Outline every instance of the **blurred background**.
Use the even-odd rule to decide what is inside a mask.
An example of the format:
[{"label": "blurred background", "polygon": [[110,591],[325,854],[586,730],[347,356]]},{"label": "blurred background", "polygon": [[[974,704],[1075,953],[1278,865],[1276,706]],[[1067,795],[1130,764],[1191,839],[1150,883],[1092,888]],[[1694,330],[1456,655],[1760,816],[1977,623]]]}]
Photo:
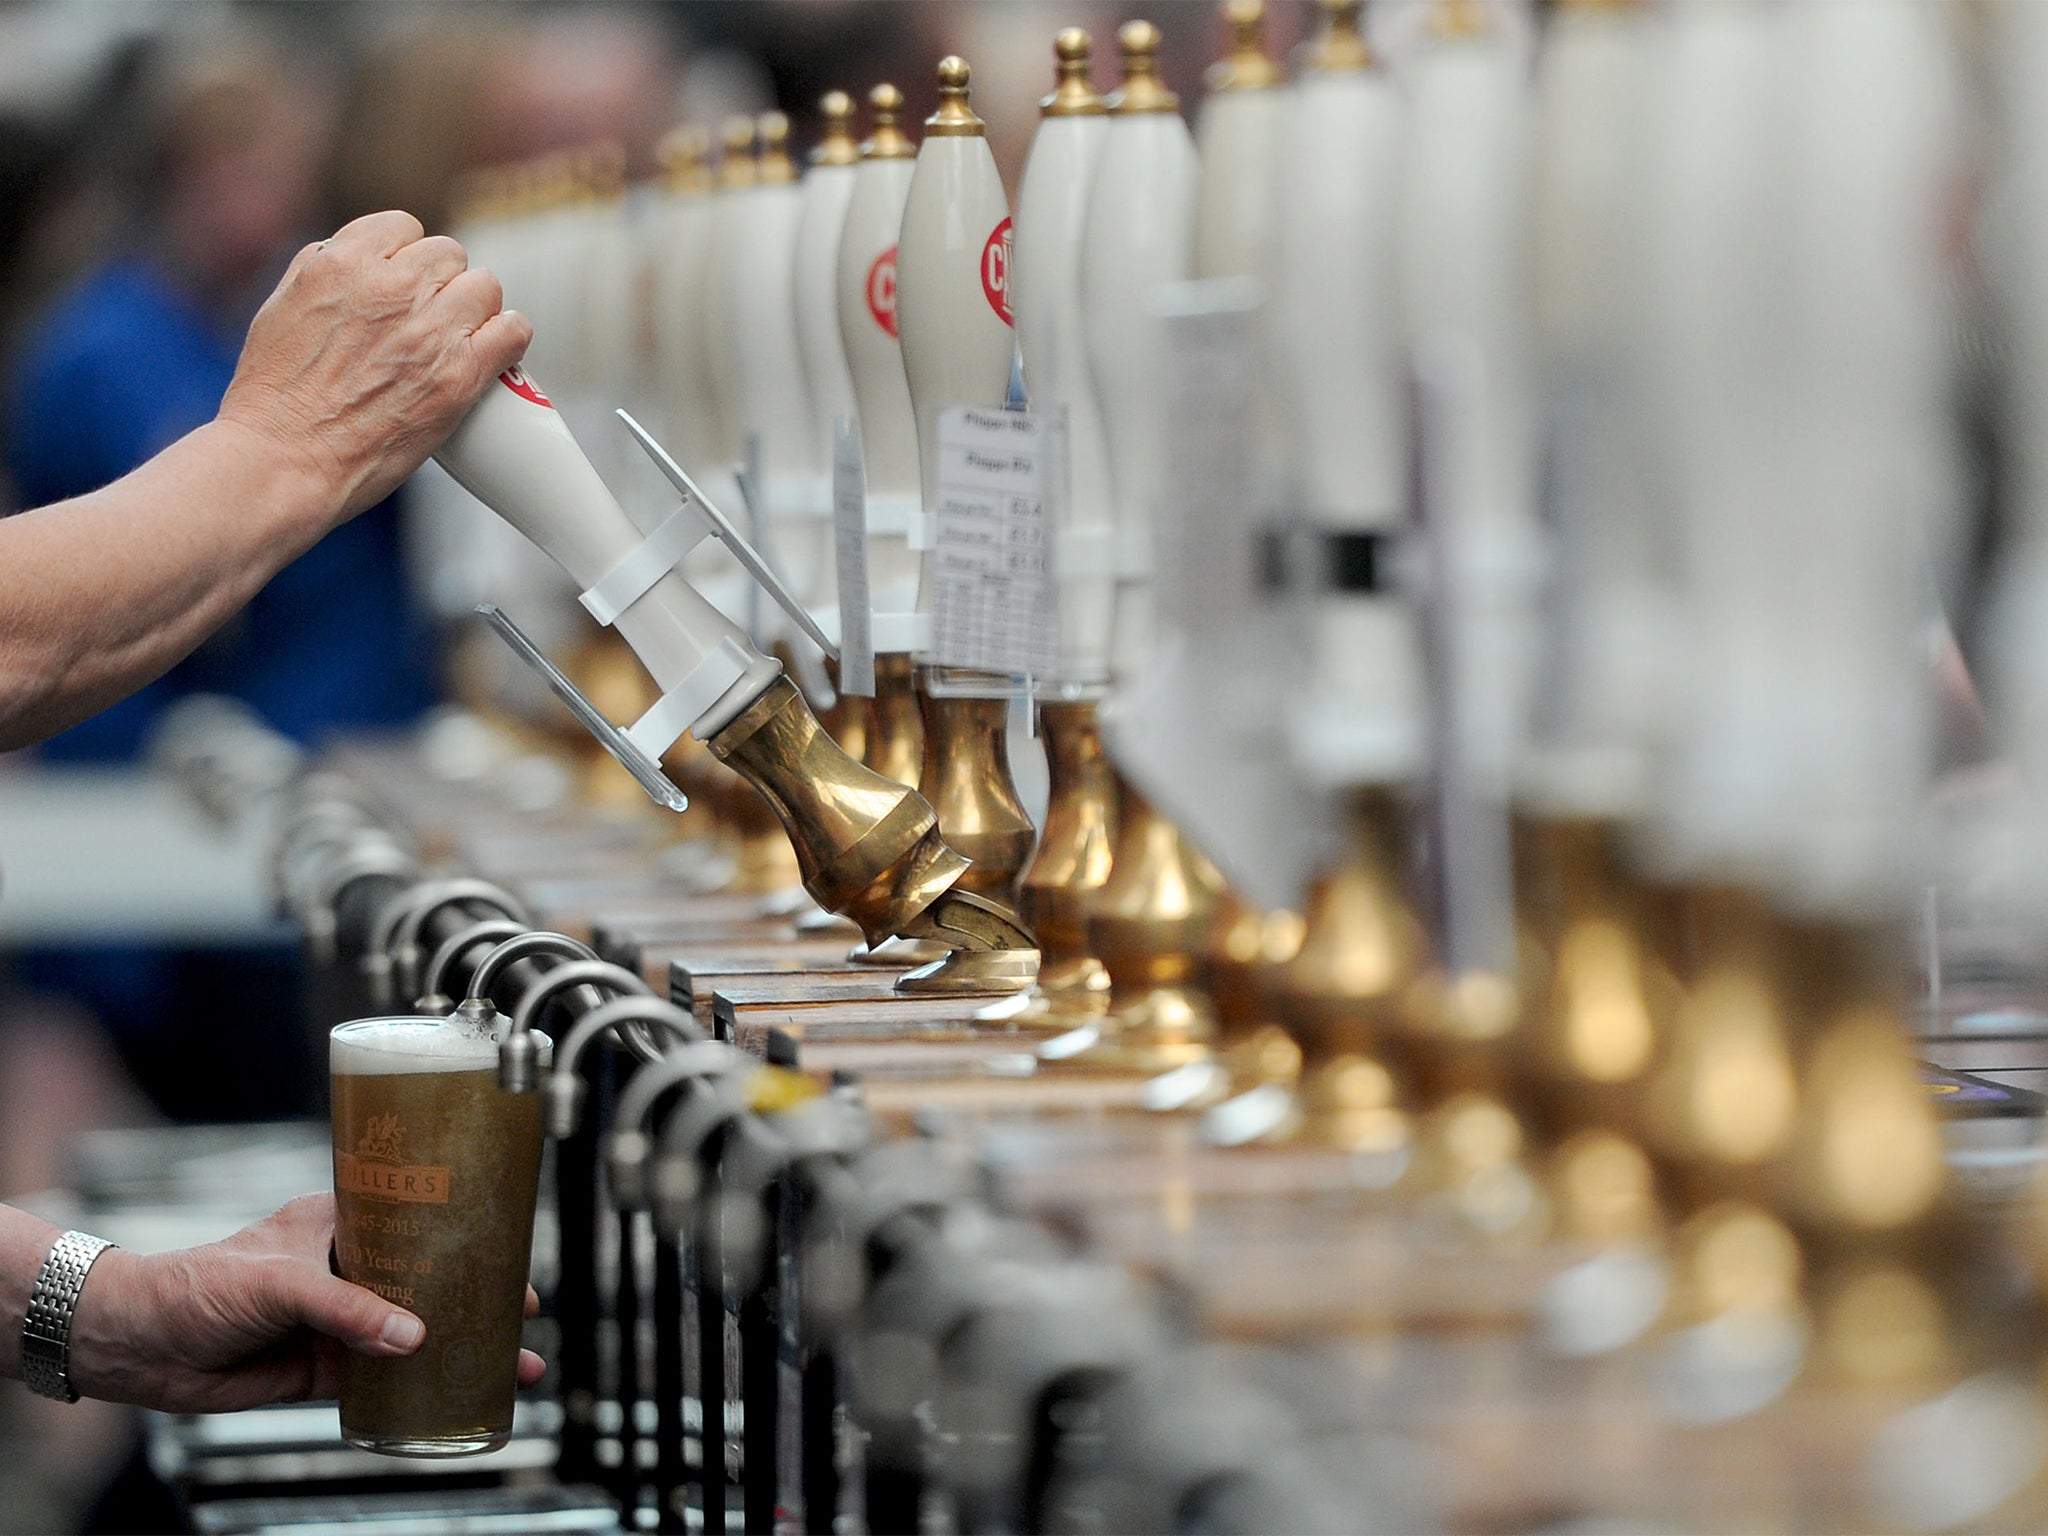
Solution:
[{"label": "blurred background", "polygon": [[[1132,8],[1080,0],[701,0],[663,4],[392,3],[388,0],[0,0],[0,515],[105,485],[214,414],[250,318],[298,247],[362,213],[397,206],[444,230],[463,174],[608,142],[623,148],[629,181],[654,174],[656,144],[671,128],[779,107],[793,118],[798,149],[815,139],[819,95],[897,81],[914,122],[931,110],[933,61],[952,50],[975,63],[975,99],[1013,197],[1059,25],[1084,24],[1105,38]],[[0,757],[0,1199],[29,1202],[64,1183],[71,1138],[92,1127],[238,1122],[302,1116],[318,1106],[325,1075],[305,1031],[277,1025],[304,1016],[300,954],[260,885],[262,827],[212,823],[143,762],[168,708],[198,693],[239,699],[293,740],[415,724],[447,691],[446,634],[408,527],[408,488],[317,546],[191,659],[134,698],[35,750]],[[98,1403],[62,1411],[12,1391],[0,1398],[0,1437],[19,1435],[24,1454],[0,1457],[0,1530],[150,1529],[145,1477],[119,1478],[135,1447],[127,1416]],[[1164,76],[1192,101],[1221,26],[1211,5],[1153,6],[1165,28]],[[1282,9],[1271,23],[1276,47],[1295,43],[1304,18]]]},{"label": "blurred background", "polygon": [[[896,82],[913,125],[933,108],[935,60],[962,53],[1013,208],[1060,26],[1084,25],[1096,36],[1095,80],[1108,87],[1117,23],[1142,14],[1162,25],[1161,73],[1191,116],[1225,38],[1213,0],[683,0],[585,4],[427,0],[0,0],[0,516],[103,486],[214,414],[250,318],[296,250],[361,213],[403,207],[435,230],[503,232],[533,210],[535,179],[587,174],[601,145],[611,191],[658,188],[673,129],[781,109],[799,156],[817,140],[821,94]],[[81,1131],[295,1119],[321,1111],[325,1081],[298,939],[264,886],[266,821],[197,802],[164,773],[166,725],[196,697],[231,699],[307,750],[335,735],[407,730],[507,684],[479,684],[469,611],[477,600],[561,577],[431,471],[309,552],[188,661],[132,699],[35,750],[0,757],[0,1199],[50,1210]],[[98,1403],[63,1408],[0,1390],[0,1531],[167,1529],[130,1414]],[[1928,647],[1940,685],[1938,839],[1957,865],[2026,883],[2032,843],[2002,842],[1985,807],[2011,799],[2011,774],[1994,756],[1968,666],[1979,602],[1952,602],[1961,643],[1933,623]],[[1951,550],[1936,550],[1930,586],[1980,593],[2004,535],[1991,396],[2000,361],[1973,323],[1953,338],[1961,446]],[[622,497],[647,470],[599,435],[615,397],[576,378],[563,342],[543,339],[542,379]],[[1953,191],[1958,313],[1982,309],[1968,247],[1983,197],[1984,124],[1972,114]],[[1428,0],[1384,0],[1367,11],[1375,43],[1397,61]],[[1990,73],[1975,5],[1951,9],[1959,68]],[[1271,7],[1266,43],[1285,58],[1315,18],[1308,4]],[[1543,0],[1497,0],[1524,35]],[[522,252],[495,246],[485,259],[504,274]],[[318,1145],[302,1189],[326,1179]]]}]

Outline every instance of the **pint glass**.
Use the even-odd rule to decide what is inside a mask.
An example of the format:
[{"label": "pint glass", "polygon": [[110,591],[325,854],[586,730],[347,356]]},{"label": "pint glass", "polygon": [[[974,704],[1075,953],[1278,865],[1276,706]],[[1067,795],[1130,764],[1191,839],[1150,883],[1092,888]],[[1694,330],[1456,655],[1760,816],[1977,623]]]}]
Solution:
[{"label": "pint glass", "polygon": [[426,1327],[424,1344],[405,1358],[347,1357],[339,1396],[343,1439],[369,1451],[406,1456],[455,1456],[495,1450],[509,1440],[543,1136],[539,1094],[505,1092],[498,1084],[496,1043],[438,1017],[357,1020],[334,1028],[330,1040],[337,1260],[340,1275],[419,1315]]}]

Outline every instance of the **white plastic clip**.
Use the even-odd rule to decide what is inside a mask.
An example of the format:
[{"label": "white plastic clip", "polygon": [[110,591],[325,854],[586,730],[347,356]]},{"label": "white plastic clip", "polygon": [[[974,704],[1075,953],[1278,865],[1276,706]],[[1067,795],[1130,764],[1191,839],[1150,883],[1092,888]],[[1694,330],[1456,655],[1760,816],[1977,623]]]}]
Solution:
[{"label": "white plastic clip", "polygon": [[931,650],[933,630],[931,614],[910,612],[878,613],[873,614],[871,625],[872,646],[877,654],[911,653],[922,654]]},{"label": "white plastic clip", "polygon": [[625,737],[648,758],[658,760],[746,671],[751,661],[745,648],[729,636],[625,732]]},{"label": "white plastic clip", "polygon": [[1054,559],[1057,579],[1062,582],[1096,581],[1112,577],[1116,570],[1117,533],[1109,523],[1056,529],[1054,535]]},{"label": "white plastic clip", "polygon": [[593,586],[580,595],[580,602],[597,622],[608,627],[712,533],[687,507],[679,507],[651,532],[639,546],[625,556]]},{"label": "white plastic clip", "polygon": [[899,494],[872,494],[866,498],[866,530],[871,535],[901,534],[907,538],[912,537],[914,527],[924,516],[921,500],[918,496]]}]

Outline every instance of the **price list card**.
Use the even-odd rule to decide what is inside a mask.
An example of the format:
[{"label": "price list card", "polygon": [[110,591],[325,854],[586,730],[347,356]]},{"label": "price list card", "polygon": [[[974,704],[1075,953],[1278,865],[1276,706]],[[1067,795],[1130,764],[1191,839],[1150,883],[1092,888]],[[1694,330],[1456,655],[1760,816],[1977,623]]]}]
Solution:
[{"label": "price list card", "polygon": [[1037,674],[1051,671],[1055,663],[1055,625],[1049,566],[1048,491],[1058,481],[1051,471],[1056,437],[1048,418],[1008,411],[955,407],[941,413],[938,432],[936,529],[931,559],[933,658],[939,665],[1002,674]]}]

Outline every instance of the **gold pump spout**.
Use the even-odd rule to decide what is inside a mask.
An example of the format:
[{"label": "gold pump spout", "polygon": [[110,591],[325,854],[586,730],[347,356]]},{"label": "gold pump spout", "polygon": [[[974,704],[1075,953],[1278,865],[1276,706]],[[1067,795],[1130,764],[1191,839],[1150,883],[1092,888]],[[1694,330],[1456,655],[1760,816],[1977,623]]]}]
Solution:
[{"label": "gold pump spout", "polygon": [[924,938],[967,951],[1030,949],[1032,938],[1003,906],[959,884],[969,861],[943,841],[932,808],[917,792],[874,773],[846,754],[821,727],[793,683],[780,677],[706,745],[759,791],[781,823],[793,847],[804,886],[821,907],[845,915],[875,944],[892,937]]}]

